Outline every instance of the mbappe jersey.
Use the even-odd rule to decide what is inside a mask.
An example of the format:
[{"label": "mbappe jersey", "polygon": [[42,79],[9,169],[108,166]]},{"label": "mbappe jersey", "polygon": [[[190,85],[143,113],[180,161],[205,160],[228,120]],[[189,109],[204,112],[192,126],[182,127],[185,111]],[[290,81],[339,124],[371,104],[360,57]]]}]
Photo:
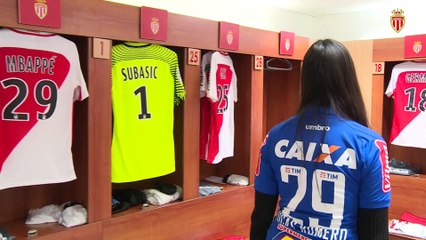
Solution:
[{"label": "mbappe jersey", "polygon": [[206,145],[201,145],[206,147],[204,159],[209,163],[216,164],[220,162],[227,157],[232,157],[234,153],[234,106],[237,101],[237,77],[232,60],[228,54],[223,52],[215,52],[211,54],[210,71],[207,80],[206,95],[209,104],[201,102],[203,106],[208,107],[210,112],[210,118],[209,123],[208,140]]},{"label": "mbappe jersey", "polygon": [[394,111],[391,131],[390,136],[390,143],[396,145],[411,147],[426,148],[426,138],[424,137],[426,134],[426,63],[406,62],[395,65],[392,71],[391,78],[385,93],[388,97],[392,97],[394,101]]},{"label": "mbappe jersey", "polygon": [[359,208],[384,208],[390,206],[390,176],[388,166],[388,156],[386,142],[377,134],[371,130],[355,122],[342,119],[329,110],[321,109],[309,109],[301,116],[295,116],[277,125],[271,129],[262,145],[254,185],[256,191],[271,195],[280,195],[279,210],[268,231],[267,239],[331,239],[352,240],[357,239],[357,213]]},{"label": "mbappe jersey", "polygon": [[0,189],[22,186],[64,182],[76,179],[71,149],[72,141],[72,122],[73,104],[75,100],[81,100],[89,96],[80,66],[77,48],[74,43],[58,35],[47,33],[35,32],[13,29],[0,29],[0,36],[0,154]]},{"label": "mbappe jersey", "polygon": [[114,119],[112,145],[112,182],[131,182],[165,175],[175,171],[174,136],[173,138],[174,106],[184,99],[185,93],[183,83],[179,71],[177,54],[168,48],[154,44],[150,44],[126,42],[113,47],[112,52],[112,102]]}]

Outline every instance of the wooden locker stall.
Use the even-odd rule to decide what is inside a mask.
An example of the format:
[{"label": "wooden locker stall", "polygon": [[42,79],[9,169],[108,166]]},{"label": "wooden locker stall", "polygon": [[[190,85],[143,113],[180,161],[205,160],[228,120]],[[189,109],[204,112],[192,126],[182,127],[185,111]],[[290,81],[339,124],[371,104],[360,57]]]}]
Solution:
[{"label": "wooden locker stall", "polygon": [[[281,103],[288,109],[294,109],[294,103],[293,99],[298,99],[298,91],[294,91],[294,88],[288,86],[299,83],[300,63],[309,45],[309,39],[297,36],[295,38],[295,48],[293,56],[284,56],[279,54],[279,34],[267,31],[260,31],[261,35],[252,29],[241,27],[240,34],[240,42],[241,50],[244,54],[235,53],[231,54],[238,79],[238,101],[235,106],[235,156],[229,159],[225,159],[215,167],[202,162],[201,165],[201,179],[213,175],[217,175],[221,177],[225,175],[234,173],[249,177],[249,183],[253,184],[254,178],[254,174],[257,164],[260,146],[265,134],[265,125],[272,118],[268,115],[273,115],[282,111],[276,108],[280,105],[283,96],[292,100]],[[274,86],[270,86],[268,91],[268,83],[273,81],[269,79],[274,79],[275,74],[270,75],[263,69],[254,69],[256,56],[264,57],[262,65],[271,58],[279,59],[284,58],[290,61],[294,66],[295,71],[289,71],[292,73],[282,73],[286,79],[287,75],[291,79],[289,85],[282,88],[280,93],[274,92]],[[287,110],[289,114],[282,116],[282,120],[290,116],[291,110]],[[251,56],[244,53],[250,53],[250,49],[254,49]],[[275,91],[280,89],[280,85]]]},{"label": "wooden locker stall", "polygon": [[[112,190],[119,189],[129,188],[136,189],[151,189],[155,188],[157,183],[172,184],[182,187],[183,185],[183,147],[184,113],[184,100],[179,105],[175,106],[174,111],[174,125],[173,130],[175,150],[175,171],[171,173],[166,175],[148,179],[138,181],[123,183],[112,183]],[[182,76],[182,80],[186,83],[185,74],[185,48],[179,47],[169,46],[165,46],[169,49],[176,53],[178,57],[180,71]],[[124,42],[118,41],[114,40],[113,46]],[[161,154],[161,147],[159,147],[159,154]],[[144,40],[136,40],[139,42],[144,42]],[[151,161],[156,161],[156,159],[151,159]]]},{"label": "wooden locker stall", "polygon": [[[0,6],[0,27],[9,27],[40,31],[52,32],[63,35],[76,43],[80,52],[81,64],[89,91],[89,98],[80,103],[75,103],[73,154],[78,180],[66,183],[24,187],[0,190],[0,203],[4,207],[0,214],[0,226],[19,239],[26,239],[27,230],[31,228],[38,229],[38,239],[46,240],[61,239],[140,239],[144,237],[148,239],[214,239],[230,235],[248,235],[250,214],[253,206],[253,185],[245,187],[226,186],[224,192],[206,197],[199,197],[198,189],[200,179],[210,174],[221,175],[233,173],[249,176],[252,185],[254,170],[256,166],[258,150],[264,136],[264,100],[264,95],[269,93],[263,91],[265,84],[263,71],[253,71],[254,55],[281,57],[278,53],[278,33],[240,26],[240,50],[230,52],[238,77],[238,102],[235,109],[236,133],[235,156],[218,166],[203,166],[199,158],[200,98],[199,100],[200,66],[188,65],[188,48],[219,50],[218,45],[218,22],[169,13],[168,40],[164,42],[139,39],[140,8],[97,0],[91,1],[78,0],[74,1],[62,1],[62,27],[57,29],[18,24],[17,0],[3,0]],[[160,178],[125,184],[111,184],[111,136],[112,122],[111,95],[111,60],[92,57],[94,38],[116,41],[133,41],[162,44],[178,53],[180,69],[187,93],[185,101],[175,109],[175,124],[174,131],[176,155],[176,172]],[[181,185],[183,189],[183,199],[167,205],[147,208],[135,207],[118,214],[111,215],[111,189],[130,187],[142,188],[152,186],[156,181],[160,181]],[[88,223],[77,227],[66,228],[57,224],[25,225],[25,219],[29,209],[38,208],[51,203],[61,202],[72,200],[81,201],[88,210]],[[308,38],[295,36],[295,54],[290,58],[296,65],[300,62],[308,46]],[[284,92],[290,97],[294,92],[288,89]],[[291,78],[296,78],[296,73],[292,73]],[[166,226],[171,231],[164,231]]]},{"label": "wooden locker stall", "polygon": [[250,129],[251,115],[250,111],[251,97],[251,84],[252,80],[251,76],[252,62],[252,57],[246,54],[230,53],[230,54],[237,77],[238,99],[234,106],[234,120],[235,128],[234,151],[234,156],[223,159],[220,163],[214,164],[210,164],[203,160],[200,161],[200,179],[205,179],[206,177],[213,176],[223,177],[227,174],[237,174],[249,177],[250,173],[250,160],[249,162],[250,154]]},{"label": "wooden locker stall", "polygon": [[[418,60],[420,59],[404,59],[404,38],[394,38],[390,39],[378,39],[373,41],[373,62],[384,62],[384,75],[375,75],[373,79],[373,106],[375,109],[372,113],[373,127],[377,129],[388,142],[391,127],[393,114],[393,100],[384,94],[390,80],[392,70],[395,65],[405,61]],[[426,180],[424,173],[417,176],[409,176],[391,175],[391,182],[392,190],[391,205],[389,211],[389,219],[399,219],[405,210],[417,216],[424,218],[426,217],[426,210],[423,205],[424,200],[426,197]],[[424,172],[426,168],[426,149],[407,147],[392,145],[388,143],[389,151],[389,159],[395,158],[409,163],[415,166],[419,166]],[[408,237],[391,235],[391,239],[416,239]]]},{"label": "wooden locker stall", "polygon": [[[267,70],[265,65],[264,76],[265,82],[264,91],[265,105],[264,109],[265,125],[265,132],[278,123],[295,114],[298,110],[300,99],[300,81],[301,67],[303,56],[296,58],[289,58],[285,56],[286,58],[279,60],[269,57],[264,59],[271,62],[271,66],[285,68],[280,70],[274,69]],[[365,41],[351,41],[343,42],[350,52],[356,67],[358,79],[360,83],[360,86],[364,99],[368,116],[370,116],[371,110],[371,77],[372,40]],[[292,70],[285,70],[288,66],[292,66]]]},{"label": "wooden locker stall", "polygon": [[[104,152],[102,144],[108,144],[111,135],[108,131],[111,125],[109,119],[100,118],[99,114],[110,112],[104,107],[110,105],[110,96],[101,93],[104,89],[109,87],[104,84],[103,79],[110,79],[110,74],[98,69],[110,68],[110,62],[94,59],[91,55],[91,39],[85,36],[69,35],[63,34],[62,36],[74,42],[77,46],[79,53],[81,67],[88,89],[97,89],[97,91],[90,91],[90,97],[80,102],[74,102],[73,137],[72,149],[75,171],[78,179],[63,183],[28,186],[5,189],[0,191],[0,203],[6,207],[0,214],[0,225],[18,239],[26,239],[28,229],[37,229],[41,240],[46,235],[46,239],[66,239],[64,232],[66,228],[56,223],[37,225],[24,225],[29,209],[36,209],[51,204],[59,205],[71,201],[76,201],[81,203],[90,210],[88,222],[92,222],[103,215],[95,208],[87,207],[93,205],[110,207],[110,203],[106,204],[96,199],[104,194],[110,195],[110,190],[106,184],[99,189],[97,184],[109,179],[109,152]],[[80,228],[69,229],[69,236],[75,234],[83,238],[92,239],[100,239],[101,225],[96,223],[85,225]]]},{"label": "wooden locker stall", "polygon": [[[300,84],[301,64],[301,60],[291,60],[285,59],[286,62],[273,63],[284,70],[272,69],[264,68],[264,104],[265,102],[264,112],[265,123],[264,136],[275,125],[283,121],[297,113],[300,101]],[[271,64],[274,61],[281,61],[271,58],[267,58],[266,61],[271,60]],[[285,70],[288,66],[291,66],[291,69]]]},{"label": "wooden locker stall", "polygon": [[[6,206],[11,206],[5,208],[0,217],[0,221],[9,221],[26,217],[27,213],[26,208],[38,208],[40,204],[47,203],[61,204],[67,201],[78,201],[87,204],[87,195],[88,171],[87,167],[88,159],[88,143],[86,137],[88,134],[88,124],[87,117],[88,103],[85,99],[84,101],[75,103],[73,129],[73,150],[74,166],[77,177],[77,180],[71,182],[55,184],[48,184],[42,185],[17,187],[5,189],[0,191],[0,202]],[[86,57],[87,57],[89,40],[86,38],[80,37],[64,36],[79,45],[79,51],[81,67],[84,75],[87,77],[88,64]],[[7,141],[5,138],[1,141]]]}]

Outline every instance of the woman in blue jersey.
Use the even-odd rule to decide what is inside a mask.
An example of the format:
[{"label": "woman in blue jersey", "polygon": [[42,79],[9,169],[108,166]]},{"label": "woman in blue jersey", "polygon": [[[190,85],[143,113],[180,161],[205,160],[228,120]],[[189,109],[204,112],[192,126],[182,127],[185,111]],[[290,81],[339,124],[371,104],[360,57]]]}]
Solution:
[{"label": "woman in blue jersey", "polygon": [[[255,204],[251,219],[250,240],[277,239],[298,239],[377,240],[388,239],[388,208],[390,204],[390,188],[387,147],[386,143],[381,136],[368,128],[368,121],[353,62],[348,50],[339,42],[329,39],[316,41],[308,50],[303,60],[301,79],[301,101],[297,115],[271,128],[262,145],[255,180]],[[279,209],[275,210],[279,199]]]}]

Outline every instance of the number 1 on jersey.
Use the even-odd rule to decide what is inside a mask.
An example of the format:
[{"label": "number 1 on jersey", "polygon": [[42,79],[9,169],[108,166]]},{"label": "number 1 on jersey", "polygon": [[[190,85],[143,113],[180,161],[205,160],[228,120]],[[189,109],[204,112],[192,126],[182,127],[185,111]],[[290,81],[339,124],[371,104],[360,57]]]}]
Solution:
[{"label": "number 1 on jersey", "polygon": [[150,119],[151,117],[151,113],[148,112],[147,105],[147,99],[146,86],[142,86],[140,87],[134,91],[135,96],[136,95],[140,94],[141,112],[142,113],[138,114],[138,119]]}]

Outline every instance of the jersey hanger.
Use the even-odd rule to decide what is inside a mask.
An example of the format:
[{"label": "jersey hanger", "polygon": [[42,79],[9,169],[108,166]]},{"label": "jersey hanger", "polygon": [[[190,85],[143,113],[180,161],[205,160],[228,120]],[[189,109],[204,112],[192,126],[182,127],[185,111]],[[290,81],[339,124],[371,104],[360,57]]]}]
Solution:
[{"label": "jersey hanger", "polygon": [[[286,71],[290,71],[293,69],[293,65],[292,64],[289,60],[281,58],[272,58],[268,60],[267,59],[264,70],[275,70]],[[285,66],[281,66],[284,62]],[[274,62],[277,62],[274,67]],[[279,63],[281,65],[276,65]]]}]

